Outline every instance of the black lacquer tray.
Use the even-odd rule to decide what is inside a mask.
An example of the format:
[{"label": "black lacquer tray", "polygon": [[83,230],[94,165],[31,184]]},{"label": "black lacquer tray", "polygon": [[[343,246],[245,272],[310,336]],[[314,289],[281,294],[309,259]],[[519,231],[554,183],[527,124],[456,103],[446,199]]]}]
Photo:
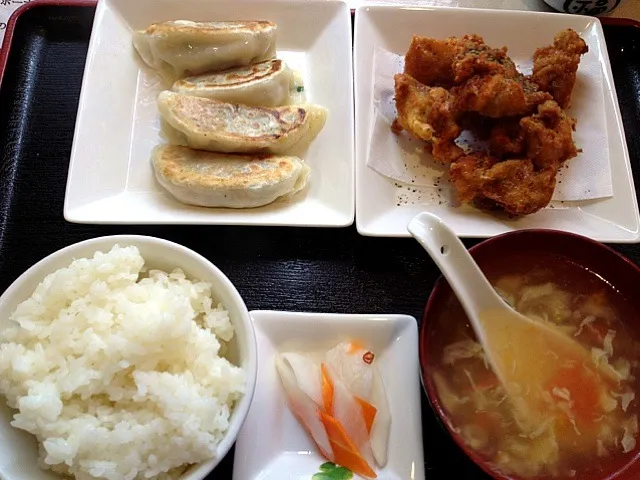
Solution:
[{"label": "black lacquer tray", "polygon": [[[339,229],[242,227],[230,226],[93,226],[66,223],[62,214],[65,186],[82,77],[95,8],[86,2],[62,1],[34,1],[18,10],[9,24],[3,50],[0,54],[0,244],[0,292],[4,291],[24,270],[48,254],[77,241],[98,236],[123,233],[152,235],[178,242],[206,256],[226,274],[239,290],[249,309],[355,313],[405,313],[420,319],[426,301],[440,271],[416,242],[409,239],[381,239],[358,236],[355,227]],[[636,186],[640,184],[640,28],[633,21],[606,19],[603,23],[624,122]],[[459,479],[472,480],[489,478],[466,457],[441,427],[423,394],[423,429],[426,475],[429,480]],[[231,479],[233,456],[232,451],[209,477],[221,480]],[[636,262],[640,263],[640,245],[618,245],[613,247]],[[469,247],[477,241],[464,241]]]}]

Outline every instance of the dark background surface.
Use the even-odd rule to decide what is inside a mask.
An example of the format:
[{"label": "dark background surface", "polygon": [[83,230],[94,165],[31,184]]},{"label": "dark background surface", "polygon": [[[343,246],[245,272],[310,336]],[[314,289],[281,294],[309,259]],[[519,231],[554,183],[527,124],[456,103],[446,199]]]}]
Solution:
[{"label": "dark background surface", "polygon": [[[19,19],[0,96],[0,292],[4,291],[23,271],[47,255],[69,244],[97,236],[125,233],[151,235],[176,241],[204,255],[219,267],[236,286],[250,309],[353,313],[399,313],[412,315],[419,320],[430,292],[439,275],[438,269],[414,240],[367,238],[358,235],[355,228],[321,229],[208,226],[99,226],[70,224],[64,221],[62,213],[67,173],[83,71],[94,12],[94,7],[40,7],[28,11]],[[638,185],[640,147],[640,29],[632,26],[604,26],[625,127],[635,178]],[[423,431],[426,474],[429,479],[485,479],[490,478],[471,463],[440,426],[423,395]],[[232,451],[209,478],[231,479],[233,456]],[[639,263],[640,245],[619,245],[614,248]],[[470,247],[478,241],[468,240],[464,243]]]}]

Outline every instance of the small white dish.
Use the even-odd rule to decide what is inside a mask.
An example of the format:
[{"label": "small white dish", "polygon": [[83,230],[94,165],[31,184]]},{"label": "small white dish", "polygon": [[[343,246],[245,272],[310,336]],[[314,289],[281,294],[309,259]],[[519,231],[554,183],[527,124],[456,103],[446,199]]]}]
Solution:
[{"label": "small white dish", "polygon": [[[304,0],[249,0],[240,2],[232,0],[100,0],[96,12],[81,93],[64,205],[64,216],[69,222],[107,224],[205,224],[315,226],[338,227],[352,225],[354,217],[354,139],[351,18],[349,9],[344,1]],[[156,22],[178,19],[200,21],[223,20],[271,20],[278,24],[277,56],[302,73],[307,101],[328,108],[327,124],[302,157],[312,168],[308,188],[288,201],[280,201],[264,207],[244,210],[214,209],[184,205],[173,198],[155,181],[149,155],[155,145],[165,143],[160,134],[160,117],[155,101],[162,88],[159,76],[141,62],[132,44],[132,32]]]},{"label": "small white dish", "polygon": [[[202,280],[211,283],[214,298],[223,303],[229,312],[229,317],[235,329],[235,334],[229,345],[229,359],[244,369],[246,376],[246,393],[235,406],[230,418],[227,433],[218,445],[216,458],[193,466],[180,476],[178,480],[203,480],[226,455],[234,443],[246,417],[253,397],[257,372],[257,354],[253,323],[242,297],[226,275],[204,257],[182,245],[160,238],[136,235],[116,235],[89,239],[66,247],[51,254],[32,266],[14,281],[0,297],[0,323],[7,321],[18,305],[31,296],[37,286],[48,275],[59,269],[67,267],[76,259],[93,257],[96,251],[107,252],[116,244],[122,246],[136,246],[145,260],[146,267],[169,271],[180,267],[189,278]],[[62,476],[40,468],[38,462],[38,446],[35,437],[10,425],[15,412],[7,407],[4,396],[0,396],[0,480],[62,480]]]},{"label": "small white dish", "polygon": [[[583,235],[599,241],[619,243],[640,242],[640,217],[628,152],[607,50],[600,21],[593,17],[521,11],[403,6],[361,6],[356,10],[354,58],[356,110],[356,223],[359,234],[370,236],[408,237],[407,224],[419,212],[428,211],[441,217],[459,236],[485,238],[510,231],[529,228],[557,229]],[[401,191],[392,180],[376,172],[367,165],[367,150],[374,117],[373,95],[374,57],[376,47],[404,56],[414,33],[439,38],[474,33],[481,34],[490,45],[507,46],[517,64],[520,57],[529,57],[540,44],[540,38],[552,38],[556,31],[572,27],[584,38],[603,70],[604,112],[592,112],[596,115],[605,115],[608,131],[609,153],[613,190],[613,197],[581,202],[579,206],[544,210],[517,220],[507,220],[470,208],[454,208],[448,205],[421,205],[419,200],[404,204],[399,199]]]},{"label": "small white dish", "polygon": [[236,444],[233,475],[233,480],[311,480],[325,461],[312,441],[288,408],[284,391],[277,373],[274,362],[276,352],[284,350],[327,349],[344,340],[356,339],[376,353],[376,357],[389,400],[392,420],[389,442],[388,462],[385,468],[377,470],[378,480],[425,479],[424,471],[417,322],[413,317],[402,315],[361,315],[252,311],[251,315],[254,323],[258,348],[258,376],[253,402]]}]

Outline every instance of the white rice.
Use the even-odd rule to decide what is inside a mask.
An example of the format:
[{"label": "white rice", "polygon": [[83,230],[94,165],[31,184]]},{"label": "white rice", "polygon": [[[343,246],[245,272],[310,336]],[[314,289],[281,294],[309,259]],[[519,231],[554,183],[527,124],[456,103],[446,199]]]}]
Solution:
[{"label": "white rice", "polygon": [[108,253],[96,253],[93,259],[80,259],[46,277],[29,299],[21,303],[0,333],[0,395],[6,396],[7,404],[17,410],[11,425],[35,435],[40,443],[40,460],[43,467],[81,479],[121,479],[176,478],[184,469],[179,467],[215,458],[217,446],[227,431],[231,411],[244,392],[245,373],[221,356],[234,333],[227,312],[222,305],[213,306],[209,283],[188,280],[179,269],[171,273],[144,270],[144,261],[137,248],[116,246]]}]

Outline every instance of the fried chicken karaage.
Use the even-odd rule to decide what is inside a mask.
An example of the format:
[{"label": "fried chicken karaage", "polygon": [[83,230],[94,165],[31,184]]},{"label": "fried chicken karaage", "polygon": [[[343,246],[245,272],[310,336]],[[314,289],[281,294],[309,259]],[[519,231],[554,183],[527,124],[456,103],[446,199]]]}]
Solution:
[{"label": "fried chicken karaage", "polygon": [[533,213],[545,207],[551,200],[556,184],[556,176],[559,168],[566,161],[576,156],[578,152],[571,136],[575,126],[575,119],[568,117],[555,101],[548,100],[537,107],[537,113],[523,118],[516,117],[501,119],[493,126],[489,140],[490,155],[478,154],[466,155],[450,166],[450,179],[457,191],[459,200],[464,203],[474,203],[482,208],[499,208],[512,215],[524,215]]},{"label": "fried chicken karaage", "polygon": [[485,44],[483,38],[477,35],[466,35],[460,39],[456,46],[452,69],[454,77],[454,83],[459,85],[463,83],[474,76],[501,75],[507,78],[515,78],[520,75],[514,63],[507,55],[507,48],[503,47],[499,49],[493,48]]},{"label": "fried chicken karaage", "polygon": [[554,100],[548,100],[537,107],[537,113],[520,119],[518,117],[500,120],[493,127],[489,140],[489,150],[492,155],[503,158],[523,155],[532,160],[536,168],[553,167],[557,168],[564,162],[576,156],[579,152],[575,145],[572,136],[575,129],[576,119],[568,116]]},{"label": "fried chicken karaage", "polygon": [[[405,73],[395,75],[395,98],[398,115],[395,125],[430,144],[434,158],[450,163],[450,179],[461,203],[473,203],[484,209],[500,209],[512,215],[527,215],[546,207],[553,196],[558,171],[562,164],[580,153],[573,140],[576,121],[562,110],[569,102],[581,56],[587,51],[586,43],[572,30],[564,30],[556,35],[553,46],[539,49],[535,53],[533,75],[528,77],[519,72],[504,47],[498,49],[487,46],[482,37],[475,35],[439,40],[414,35],[405,59]],[[455,142],[463,130],[469,130],[477,139],[485,141],[489,152],[473,143],[475,151],[465,153]]]},{"label": "fried chicken karaage", "polygon": [[493,155],[500,158],[511,157],[511,158],[521,156],[524,151],[524,132],[520,125],[520,117],[513,117],[500,119],[496,122],[491,130],[489,137],[489,152]]},{"label": "fried chicken karaage", "polygon": [[454,88],[452,92],[456,98],[455,103],[455,110],[477,112],[486,117],[497,118],[530,114],[538,104],[552,98],[549,93],[538,91],[537,87],[522,76],[516,77],[508,77],[502,74],[478,76],[472,77],[462,85]]},{"label": "fried chicken karaage", "polygon": [[459,200],[464,203],[475,203],[481,206],[495,205],[511,215],[525,215],[535,213],[549,204],[555,190],[557,169],[553,168],[548,168],[536,171],[532,161],[526,158],[500,161],[497,158],[483,155],[466,155],[450,166],[450,179],[458,193]]},{"label": "fried chicken karaage", "polygon": [[570,101],[571,95],[575,82],[581,55],[588,53],[588,47],[584,41],[574,30],[567,29],[556,34],[553,45],[537,49],[534,55],[533,71],[531,80],[538,85],[539,89],[550,93],[555,101],[563,108],[568,108]]},{"label": "fried chicken karaage", "polygon": [[507,48],[495,49],[486,45],[482,37],[474,34],[470,34],[462,37],[452,37],[442,40],[414,35],[405,57],[405,68],[404,72],[425,85],[448,88],[461,83],[476,75],[486,75],[501,74],[507,77],[515,77],[519,75],[515,65],[507,55]]},{"label": "fried chicken karaage", "polygon": [[429,87],[422,84],[412,77],[405,74],[396,74],[395,79],[395,102],[398,115],[396,121],[398,126],[420,139],[429,143],[432,148],[432,153],[435,158],[444,162],[450,162],[462,155],[462,151],[455,145],[454,140],[460,135],[461,130],[456,121],[452,110],[451,95],[446,89],[439,87]]},{"label": "fried chicken karaage", "polygon": [[404,73],[411,76],[421,83],[426,85],[450,88],[453,84],[454,76],[452,67],[456,51],[456,47],[459,41],[457,38],[453,37],[443,40],[439,40],[431,38],[414,35],[411,43],[405,57],[405,64]]},{"label": "fried chicken karaage", "polygon": [[555,101],[549,100],[538,107],[538,113],[520,120],[520,125],[524,133],[527,158],[531,159],[535,166],[540,169],[547,168],[558,168],[564,162],[575,157],[579,153],[572,136],[575,129],[576,119],[568,116]]}]

